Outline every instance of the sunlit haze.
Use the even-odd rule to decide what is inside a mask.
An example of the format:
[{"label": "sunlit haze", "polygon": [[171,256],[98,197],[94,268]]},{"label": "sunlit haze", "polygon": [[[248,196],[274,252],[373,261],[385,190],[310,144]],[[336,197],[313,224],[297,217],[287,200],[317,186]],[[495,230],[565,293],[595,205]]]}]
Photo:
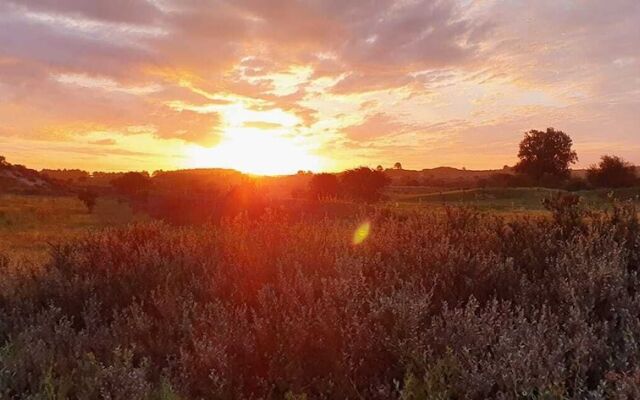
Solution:
[{"label": "sunlit haze", "polygon": [[362,165],[391,167],[398,160],[405,168],[420,169],[445,165],[473,169],[500,168],[514,163],[518,144],[526,130],[554,127],[570,134],[580,158],[576,168],[592,165],[603,154],[613,153],[640,164],[640,2],[636,0],[514,1],[243,0],[239,1],[153,0],[65,0],[0,0],[0,146],[8,160],[35,168],[80,168],[88,170],[149,170],[212,167],[231,168],[255,174],[290,174],[299,170],[334,171]]}]

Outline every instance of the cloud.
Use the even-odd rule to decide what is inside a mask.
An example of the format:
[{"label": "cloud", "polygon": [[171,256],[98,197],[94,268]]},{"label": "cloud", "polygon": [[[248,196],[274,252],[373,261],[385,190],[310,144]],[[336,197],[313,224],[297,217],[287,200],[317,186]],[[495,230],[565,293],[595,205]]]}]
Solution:
[{"label": "cloud", "polygon": [[[638,106],[640,99],[640,3],[634,0],[535,1],[524,5],[519,2],[443,0],[215,0],[94,0],[0,0],[0,137],[85,144],[92,131],[108,131],[130,136],[146,135],[160,148],[169,141],[206,146],[215,145],[228,127],[219,108],[236,105],[249,112],[280,110],[298,119],[287,134],[311,141],[343,167],[366,159],[368,154],[381,162],[401,150],[415,163],[430,150],[460,156],[463,148],[467,158],[490,162],[491,157],[480,157],[468,143],[499,143],[506,149],[518,143],[520,130],[556,124],[569,126],[577,144],[588,150],[587,162],[596,155],[588,143],[601,143],[608,135],[627,148],[637,148]],[[272,121],[249,121],[243,126],[269,130],[282,128]],[[118,139],[111,147],[135,152]],[[492,157],[499,165],[509,160],[507,155]],[[422,161],[446,160],[442,155]]]},{"label": "cloud", "polygon": [[282,128],[282,125],[278,123],[259,121],[248,121],[243,124],[244,127],[249,128],[254,128],[262,130],[271,130],[275,129]]},{"label": "cloud", "polygon": [[95,0],[91,1],[79,0],[9,0],[8,3],[33,11],[61,14],[85,18],[114,22],[141,23],[150,23],[157,19],[161,16],[161,12],[153,2],[145,0],[132,1],[128,0]]},{"label": "cloud", "polygon": [[344,132],[347,138],[356,142],[369,141],[392,135],[397,135],[406,132],[412,126],[398,121],[390,116],[382,113],[378,113],[367,118],[360,124],[350,126],[344,129]]},{"label": "cloud", "polygon": [[93,145],[106,146],[111,146],[117,144],[117,142],[115,139],[107,138],[105,139],[91,141],[88,142]]}]

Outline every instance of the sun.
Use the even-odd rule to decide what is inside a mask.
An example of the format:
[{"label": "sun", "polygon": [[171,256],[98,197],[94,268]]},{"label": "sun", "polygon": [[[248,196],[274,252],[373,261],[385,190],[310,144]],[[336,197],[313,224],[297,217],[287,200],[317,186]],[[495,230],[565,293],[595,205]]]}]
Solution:
[{"label": "sun", "polygon": [[225,136],[218,146],[212,148],[192,147],[187,150],[188,168],[207,168],[211,167],[235,169],[242,172],[259,175],[279,175],[292,174],[299,170],[316,170],[321,166],[318,157],[311,155],[301,147],[286,138],[275,136],[267,132],[245,131]]},{"label": "sun", "polygon": [[291,174],[301,170],[310,170],[315,171],[321,168],[322,160],[312,152],[308,140],[296,134],[300,126],[300,120],[296,115],[278,108],[258,110],[242,101],[217,107],[215,111],[220,113],[224,121],[222,136],[217,146],[209,148],[195,145],[186,149],[185,159],[187,168],[228,168],[255,175],[280,175]]}]

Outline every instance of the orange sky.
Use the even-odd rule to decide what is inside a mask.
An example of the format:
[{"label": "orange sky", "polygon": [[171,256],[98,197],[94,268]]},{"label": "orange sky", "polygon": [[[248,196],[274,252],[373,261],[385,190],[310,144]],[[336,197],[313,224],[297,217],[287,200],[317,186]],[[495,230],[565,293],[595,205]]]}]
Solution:
[{"label": "orange sky", "polygon": [[524,130],[554,127],[572,135],[582,167],[593,163],[603,154],[616,154],[640,165],[640,3],[636,0],[533,1],[321,0],[0,0],[0,153],[12,162],[39,168],[80,168],[90,170],[168,169],[198,167],[226,167],[266,174],[291,173],[300,169],[335,170],[362,165],[391,165],[397,161],[412,169],[447,165],[472,169],[494,168],[513,163]]}]

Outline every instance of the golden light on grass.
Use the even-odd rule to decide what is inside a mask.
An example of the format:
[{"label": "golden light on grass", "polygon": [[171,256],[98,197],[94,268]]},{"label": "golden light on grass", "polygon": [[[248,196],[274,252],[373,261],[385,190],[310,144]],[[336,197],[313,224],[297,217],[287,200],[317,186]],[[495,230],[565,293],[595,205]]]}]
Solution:
[{"label": "golden light on grass", "polygon": [[358,226],[358,227],[355,231],[353,237],[352,242],[354,245],[358,245],[362,243],[366,240],[370,233],[371,225],[369,221],[367,221]]}]

